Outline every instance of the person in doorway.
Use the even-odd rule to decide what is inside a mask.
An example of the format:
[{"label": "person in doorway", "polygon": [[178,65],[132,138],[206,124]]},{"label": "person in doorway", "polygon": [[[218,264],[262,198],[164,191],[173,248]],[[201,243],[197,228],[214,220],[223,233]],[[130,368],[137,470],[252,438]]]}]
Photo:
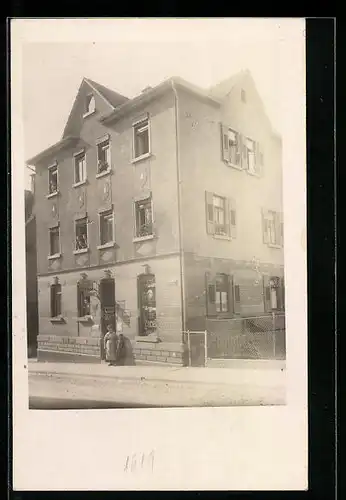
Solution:
[{"label": "person in doorway", "polygon": [[109,366],[114,366],[116,361],[117,350],[118,338],[112,324],[108,324],[110,325],[107,325],[107,332],[104,338],[104,347],[106,355],[106,361],[108,362]]},{"label": "person in doorway", "polygon": [[116,320],[116,330],[118,338],[116,353],[116,364],[119,365],[123,365],[125,361],[126,355],[126,349],[125,340],[123,334],[123,321],[120,315],[121,314],[118,314]]}]

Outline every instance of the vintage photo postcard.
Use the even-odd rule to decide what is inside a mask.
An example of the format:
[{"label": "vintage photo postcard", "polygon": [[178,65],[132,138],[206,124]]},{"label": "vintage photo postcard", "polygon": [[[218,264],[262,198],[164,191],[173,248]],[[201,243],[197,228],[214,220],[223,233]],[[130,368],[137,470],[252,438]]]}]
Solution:
[{"label": "vintage photo postcard", "polygon": [[223,489],[305,489],[307,485],[307,380],[305,186],[305,61],[304,19],[13,19],[11,25],[12,186],[13,250],[13,377],[14,489],[32,490]]}]

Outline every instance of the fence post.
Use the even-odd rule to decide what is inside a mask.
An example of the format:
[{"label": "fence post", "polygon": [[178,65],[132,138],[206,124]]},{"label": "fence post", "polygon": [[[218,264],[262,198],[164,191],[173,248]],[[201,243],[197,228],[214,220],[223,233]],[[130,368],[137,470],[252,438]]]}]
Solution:
[{"label": "fence post", "polygon": [[207,358],[208,360],[207,353],[207,330],[205,330],[204,333],[204,337],[205,351],[204,349],[205,353],[205,363],[204,365],[206,368],[207,364]]},{"label": "fence post", "polygon": [[274,360],[276,357],[276,338],[275,321],[275,313],[273,310],[272,314],[273,324],[273,352]]},{"label": "fence post", "polygon": [[190,367],[192,363],[191,362],[191,347],[190,336],[190,332],[191,331],[187,330],[188,342],[189,359],[189,365]]}]

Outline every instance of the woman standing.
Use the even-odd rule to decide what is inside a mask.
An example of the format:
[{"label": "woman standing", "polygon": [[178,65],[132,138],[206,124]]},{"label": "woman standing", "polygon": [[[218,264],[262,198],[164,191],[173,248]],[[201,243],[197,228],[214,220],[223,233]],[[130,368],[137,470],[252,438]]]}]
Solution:
[{"label": "woman standing", "polygon": [[116,333],[113,327],[110,323],[108,326],[107,324],[107,332],[104,338],[104,347],[106,354],[106,361],[108,362],[109,366],[115,365],[116,359],[117,350],[118,338]]}]

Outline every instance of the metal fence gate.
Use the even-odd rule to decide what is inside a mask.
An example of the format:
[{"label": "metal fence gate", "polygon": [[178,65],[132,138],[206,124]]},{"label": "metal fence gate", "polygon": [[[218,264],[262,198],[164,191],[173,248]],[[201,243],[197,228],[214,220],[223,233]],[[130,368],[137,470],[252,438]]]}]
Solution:
[{"label": "metal fence gate", "polygon": [[256,359],[283,360],[286,358],[285,323],[285,314],[272,314],[272,315],[248,317],[244,318],[236,318],[221,322],[217,321],[209,323],[208,330],[200,331],[185,331],[185,341],[188,347],[189,366],[206,366],[209,360],[218,359]]}]

